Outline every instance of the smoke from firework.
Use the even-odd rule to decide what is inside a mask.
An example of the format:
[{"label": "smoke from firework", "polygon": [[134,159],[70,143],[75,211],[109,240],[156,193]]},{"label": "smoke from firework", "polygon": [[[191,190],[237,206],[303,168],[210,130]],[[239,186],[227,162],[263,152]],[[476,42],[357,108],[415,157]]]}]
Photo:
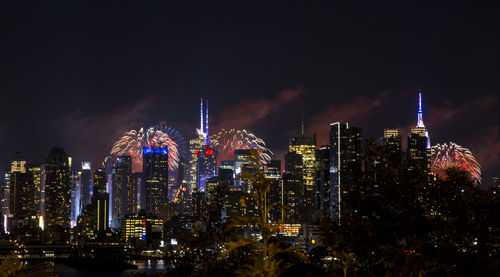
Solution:
[{"label": "smoke from firework", "polygon": [[463,147],[452,142],[434,145],[431,149],[431,171],[442,178],[446,178],[446,170],[452,168],[464,170],[470,173],[471,177],[476,185],[481,182],[481,172],[479,163],[476,160],[469,149]]},{"label": "smoke from firework", "polygon": [[211,144],[217,151],[219,156],[219,160],[232,160],[233,156],[234,150],[239,149],[252,149],[257,150],[258,154],[258,159],[261,164],[268,163],[271,159],[272,152],[267,148],[264,141],[256,136],[251,132],[246,130],[228,129],[229,130],[223,129],[216,134],[215,134],[210,137]]}]

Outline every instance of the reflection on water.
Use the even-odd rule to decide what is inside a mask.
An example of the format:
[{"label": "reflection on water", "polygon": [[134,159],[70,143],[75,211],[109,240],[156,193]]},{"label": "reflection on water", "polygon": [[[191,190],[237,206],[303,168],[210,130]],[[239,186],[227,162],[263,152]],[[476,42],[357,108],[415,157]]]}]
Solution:
[{"label": "reflection on water", "polygon": [[153,276],[158,273],[165,273],[170,265],[170,262],[166,262],[162,260],[131,260],[127,262],[137,266],[137,269],[129,269],[117,272],[106,272],[84,271],[80,271],[75,269],[71,267],[60,263],[52,264],[52,267],[46,273],[52,274],[56,274],[62,277],[85,277],[89,276],[124,277],[135,276],[139,274],[143,277],[142,273],[146,276]]}]

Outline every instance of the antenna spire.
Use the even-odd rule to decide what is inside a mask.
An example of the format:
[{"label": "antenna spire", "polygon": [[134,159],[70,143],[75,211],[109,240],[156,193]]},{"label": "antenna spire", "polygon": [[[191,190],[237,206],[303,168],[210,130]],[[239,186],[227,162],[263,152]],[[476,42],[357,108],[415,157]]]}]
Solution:
[{"label": "antenna spire", "polygon": [[209,129],[208,112],[208,100],[206,100],[206,128],[205,133],[206,131],[206,143],[208,147],[209,144]]},{"label": "antenna spire", "polygon": [[424,127],[425,127],[423,120],[422,100],[422,91],[420,88],[418,92],[419,96],[418,110],[417,117],[417,127],[423,128]]},{"label": "antenna spire", "polygon": [[201,98],[200,103],[200,132],[203,132],[204,128],[203,127],[203,98]]},{"label": "antenna spire", "polygon": [[302,101],[301,105],[302,103],[301,116],[301,136],[304,136],[304,104]]}]

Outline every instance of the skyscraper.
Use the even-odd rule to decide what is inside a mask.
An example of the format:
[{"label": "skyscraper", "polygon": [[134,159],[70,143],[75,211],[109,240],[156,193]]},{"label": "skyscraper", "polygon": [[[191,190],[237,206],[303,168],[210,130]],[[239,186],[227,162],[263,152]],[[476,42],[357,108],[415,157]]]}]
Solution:
[{"label": "skyscraper", "polygon": [[351,185],[358,181],[361,176],[361,162],[360,158],[361,140],[360,129],[355,127],[349,126],[349,123],[341,123],[338,122],[330,124],[330,181],[330,216],[340,219],[342,206],[342,195],[345,194]]},{"label": "skyscraper", "polygon": [[285,172],[283,175],[282,201],[286,208],[283,212],[282,217],[285,223],[301,223],[305,216],[300,213],[301,209],[300,208],[303,190],[302,189],[303,180],[302,176],[303,160],[301,155],[294,152],[287,152],[285,155]]},{"label": "skyscraper", "polygon": [[93,188],[92,195],[102,194],[106,193],[106,188],[107,182],[106,177],[106,173],[103,169],[98,169],[93,171]]},{"label": "skyscraper", "polygon": [[81,216],[78,217],[77,229],[77,236],[79,239],[83,238],[86,240],[93,240],[100,237],[104,239],[106,231],[109,229],[109,218],[108,214],[109,210],[109,201],[110,203],[109,195],[106,191],[106,171],[99,169],[93,171],[93,178],[94,182],[92,195],[90,204],[84,207]]},{"label": "skyscraper", "polygon": [[[241,188],[241,192],[245,199],[246,206],[239,206],[241,214],[248,216],[256,216],[259,210],[258,203],[255,199],[247,196],[247,194],[256,192],[253,186],[253,181],[252,179],[241,176],[241,173],[254,174],[259,166],[257,159],[257,153],[255,150],[245,149],[238,149],[234,151],[234,172],[236,179],[235,184]],[[234,195],[236,195],[239,193],[237,189],[233,189]]]},{"label": "skyscraper", "polygon": [[80,210],[81,210],[87,205],[90,203],[92,186],[92,176],[91,163],[89,162],[82,162],[81,167],[81,178],[80,193],[80,197],[81,205]]},{"label": "skyscraper", "polygon": [[197,183],[198,181],[197,188],[200,190],[205,191],[206,181],[212,177],[216,176],[216,169],[217,165],[215,157],[214,149],[207,146],[204,149],[197,152],[198,157],[197,158]]},{"label": "skyscraper", "polygon": [[384,129],[383,146],[384,153],[380,162],[385,169],[393,171],[396,170],[397,175],[397,179],[398,183],[401,173],[403,158],[402,143],[402,139],[400,135],[398,129]]},{"label": "skyscraper", "polygon": [[16,226],[27,225],[32,221],[36,224],[36,213],[35,196],[36,192],[33,177],[33,173],[28,170],[27,165],[27,160],[13,160],[11,164],[11,168],[10,197],[10,206],[9,208],[12,219],[11,229]]},{"label": "skyscraper", "polygon": [[158,215],[163,217],[164,207],[168,198],[168,148],[163,148],[143,147],[143,172],[142,181],[144,189],[143,193],[145,193],[145,202],[144,207],[146,212]]},{"label": "skyscraper", "polygon": [[81,214],[81,203],[80,198],[81,192],[80,194],[81,184],[81,171],[80,171],[73,169],[72,171],[71,169],[70,179],[70,183],[72,188],[71,193],[71,216],[70,223],[71,221],[71,225],[73,228],[76,224],[78,216]]},{"label": "skyscraper", "polygon": [[282,194],[281,164],[281,160],[273,160],[267,165],[266,165],[264,173],[266,178],[271,182],[270,188],[266,196],[266,208],[272,205],[276,205],[269,211],[269,220],[272,222],[277,222],[281,221],[281,206],[283,205],[282,200],[283,199]]},{"label": "skyscraper", "polygon": [[243,193],[249,193],[253,192],[253,188],[251,180],[247,178],[237,178],[242,172],[248,172],[253,173],[258,166],[255,153],[252,153],[253,150],[245,149],[238,149],[234,151],[234,171],[235,177],[237,177],[236,183],[242,187]]},{"label": "skyscraper", "polygon": [[117,227],[123,218],[128,214],[137,213],[137,186],[135,178],[132,172],[132,156],[124,155],[117,157],[113,177],[113,192],[112,205],[113,217],[112,226]]},{"label": "skyscraper", "polygon": [[430,172],[430,159],[431,155],[430,146],[430,142],[427,129],[426,128],[423,121],[422,98],[422,93],[419,88],[419,97],[417,117],[417,126],[411,128],[408,138],[407,158],[408,168],[410,179],[413,179],[419,176],[423,178],[429,178],[427,176]]},{"label": "skyscraper", "polygon": [[[113,186],[113,179],[114,163],[114,159],[112,156],[108,156],[104,159],[103,163],[103,167],[105,171],[106,175],[106,191],[109,195],[111,201],[113,198],[113,194],[112,190]],[[109,204],[109,211],[108,215],[109,219],[109,222],[112,222],[113,215],[112,213],[113,209],[113,205]]]},{"label": "skyscraper", "polygon": [[34,200],[35,210],[37,215],[42,215],[41,208],[41,185],[42,173],[41,164],[39,163],[30,163],[28,166],[28,171],[33,174],[33,180],[35,192],[34,196]]},{"label": "skyscraper", "polygon": [[310,215],[311,215],[315,205],[315,195],[316,189],[315,185],[316,173],[316,152],[315,139],[311,137],[307,137],[303,135],[301,136],[292,138],[289,148],[289,152],[294,152],[300,156],[302,160],[302,167],[300,172],[297,172],[300,176],[302,180],[300,186],[299,196],[300,194],[299,213],[302,217],[302,221],[307,222],[311,219]]},{"label": "skyscraper", "polygon": [[45,223],[47,230],[57,226],[68,228],[70,227],[70,211],[71,189],[70,178],[71,158],[66,153],[63,148],[55,147],[47,155],[45,161],[45,170],[46,174],[45,179]]},{"label": "skyscraper", "polygon": [[316,153],[316,183],[317,187],[316,204],[317,208],[321,210],[324,215],[330,214],[330,165],[330,145],[324,145],[320,146]]},{"label": "skyscraper", "polygon": [[[201,99],[200,106],[200,128],[196,130],[197,138],[191,139],[189,142],[189,161],[187,181],[191,192],[196,189],[200,189],[200,183],[203,184],[199,179],[201,175],[205,178],[209,177],[211,171],[215,172],[217,166],[212,164],[215,162],[215,157],[213,149],[208,149],[209,144],[208,125],[208,100],[206,103],[206,109],[205,118],[203,115],[203,99]],[[205,150],[209,150],[209,155],[205,155]],[[199,158],[205,159],[204,161],[198,162]],[[205,172],[199,172],[200,168]]]}]

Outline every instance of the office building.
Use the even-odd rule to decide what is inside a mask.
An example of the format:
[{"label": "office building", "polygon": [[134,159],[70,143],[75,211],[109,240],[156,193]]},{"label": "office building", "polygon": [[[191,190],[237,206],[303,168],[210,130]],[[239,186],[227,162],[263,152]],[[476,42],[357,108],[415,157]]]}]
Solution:
[{"label": "office building", "polygon": [[301,165],[301,170],[295,173],[302,179],[299,190],[300,200],[298,213],[301,214],[303,222],[308,222],[311,220],[310,216],[313,212],[315,207],[316,185],[316,152],[315,139],[311,137],[307,137],[302,135],[303,136],[292,138],[289,148],[289,152],[293,152],[300,156],[302,160]]}]

